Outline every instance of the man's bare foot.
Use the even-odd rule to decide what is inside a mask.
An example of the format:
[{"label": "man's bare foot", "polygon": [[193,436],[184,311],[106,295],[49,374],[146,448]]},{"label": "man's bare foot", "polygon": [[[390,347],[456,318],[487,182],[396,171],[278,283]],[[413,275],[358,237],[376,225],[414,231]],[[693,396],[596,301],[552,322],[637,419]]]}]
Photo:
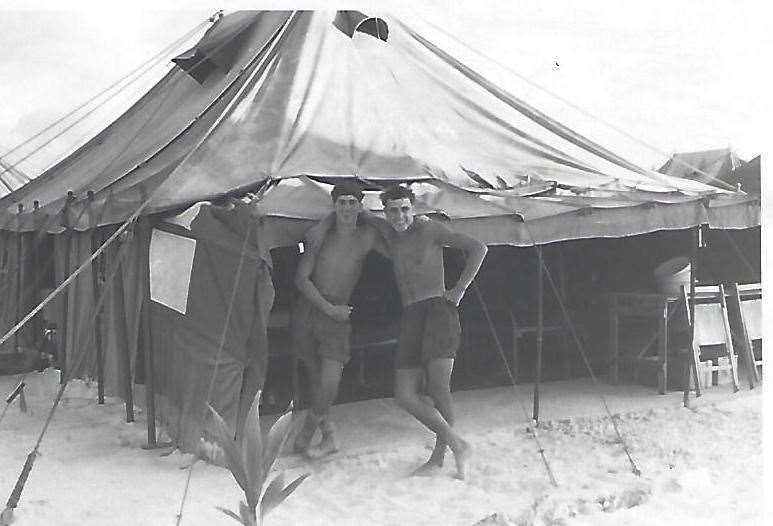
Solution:
[{"label": "man's bare foot", "polygon": [[431,458],[423,464],[413,471],[412,476],[430,477],[436,475],[441,471],[442,467],[442,461],[439,463]]},{"label": "man's bare foot", "polygon": [[305,455],[312,460],[317,460],[334,453],[338,451],[338,447],[337,442],[332,434],[323,436],[321,441],[315,446],[310,447],[305,451]]},{"label": "man's bare foot", "polygon": [[294,453],[305,454],[309,447],[320,420],[310,413],[307,415],[303,425],[296,436],[293,445]]},{"label": "man's bare foot", "polygon": [[438,473],[441,469],[443,465],[446,451],[446,444],[438,438],[429,459],[422,465],[413,472],[413,476],[432,476]]},{"label": "man's bare foot", "polygon": [[472,456],[472,448],[469,443],[459,438],[458,445],[453,449],[457,470],[456,479],[465,480],[468,474],[469,463]]}]

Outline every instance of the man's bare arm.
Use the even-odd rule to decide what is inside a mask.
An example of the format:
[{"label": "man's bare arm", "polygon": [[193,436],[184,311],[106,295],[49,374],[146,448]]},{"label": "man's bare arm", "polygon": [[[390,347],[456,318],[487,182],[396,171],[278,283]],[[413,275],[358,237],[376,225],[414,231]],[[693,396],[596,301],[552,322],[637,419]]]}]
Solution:
[{"label": "man's bare arm", "polygon": [[394,231],[393,229],[386,219],[377,216],[368,210],[363,209],[359,214],[359,220],[366,224],[375,228],[383,240],[388,240]]},{"label": "man's bare arm", "polygon": [[465,253],[465,266],[455,286],[446,292],[446,298],[454,303],[458,305],[464,294],[477,274],[487,253],[487,246],[474,238],[461,233],[453,232],[444,225],[436,223],[438,234],[438,240],[442,245],[461,250]]}]

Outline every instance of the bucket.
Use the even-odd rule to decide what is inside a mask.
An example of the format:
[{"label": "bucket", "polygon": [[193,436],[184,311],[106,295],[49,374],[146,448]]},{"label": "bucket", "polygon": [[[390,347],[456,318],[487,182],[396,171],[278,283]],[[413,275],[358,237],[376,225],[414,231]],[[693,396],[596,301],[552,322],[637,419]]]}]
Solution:
[{"label": "bucket", "polygon": [[680,286],[684,286],[689,289],[691,268],[689,259],[683,256],[679,256],[667,260],[659,265],[654,271],[654,275],[657,286],[659,292],[675,296],[680,295]]}]

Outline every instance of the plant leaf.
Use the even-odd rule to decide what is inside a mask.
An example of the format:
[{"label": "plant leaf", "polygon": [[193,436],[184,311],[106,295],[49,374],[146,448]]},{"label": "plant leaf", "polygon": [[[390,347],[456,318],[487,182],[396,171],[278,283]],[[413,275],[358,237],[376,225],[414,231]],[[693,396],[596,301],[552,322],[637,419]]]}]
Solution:
[{"label": "plant leaf", "polygon": [[257,526],[257,519],[254,510],[251,510],[248,506],[244,501],[240,501],[240,512],[242,519],[243,524],[246,526]]},{"label": "plant leaf", "polygon": [[[305,473],[297,478],[282,490],[276,498],[272,498],[271,506],[264,510],[266,504],[262,502],[261,505],[261,517],[262,517],[278,506],[292,494],[297,488],[311,473]],[[277,481],[276,477],[273,481]],[[264,500],[266,498],[264,494]]]},{"label": "plant leaf", "polygon": [[265,479],[265,475],[262,468],[263,462],[263,450],[262,435],[259,423],[259,403],[261,392],[258,391],[252,403],[246,416],[241,439],[241,457],[249,488],[247,492],[247,504],[254,509],[258,503]]},{"label": "plant leaf", "polygon": [[261,520],[274,508],[282,501],[280,497],[285,483],[285,477],[283,472],[281,472],[270,482],[260,502],[260,514]]},{"label": "plant leaf", "polygon": [[207,404],[212,414],[218,441],[224,450],[226,459],[227,466],[237,482],[247,496],[249,488],[244,468],[242,464],[237,445],[233,438],[233,434],[223,419],[212,406]]},{"label": "plant leaf", "polygon": [[234,519],[241,524],[242,523],[242,519],[234,512],[225,508],[218,506],[216,506],[216,508],[225,514]]},{"label": "plant leaf", "polygon": [[293,493],[302,482],[312,474],[310,473],[305,473],[294,480],[287,486],[282,490],[282,500],[286,499],[289,495]]},{"label": "plant leaf", "polygon": [[286,412],[273,424],[268,434],[266,449],[264,453],[263,464],[264,479],[267,477],[279,454],[283,445],[287,438],[292,427],[292,413]]}]

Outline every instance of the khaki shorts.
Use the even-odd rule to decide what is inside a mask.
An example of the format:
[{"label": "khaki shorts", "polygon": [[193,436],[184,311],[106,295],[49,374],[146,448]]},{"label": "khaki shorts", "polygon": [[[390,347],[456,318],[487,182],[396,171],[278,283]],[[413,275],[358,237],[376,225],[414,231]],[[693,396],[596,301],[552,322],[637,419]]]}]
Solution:
[{"label": "khaki shorts", "polygon": [[459,347],[461,330],[457,307],[443,297],[433,297],[409,305],[403,308],[395,365],[397,369],[414,368],[420,368],[432,359],[445,358],[454,358]]},{"label": "khaki shorts", "polygon": [[[349,321],[340,322],[329,317],[320,311],[305,298],[301,296],[298,301],[294,310],[291,325],[291,338],[294,356],[299,359],[308,360],[323,358],[334,360],[346,364],[351,357],[350,346],[351,325]],[[345,304],[345,302],[327,300],[335,304]]]}]

